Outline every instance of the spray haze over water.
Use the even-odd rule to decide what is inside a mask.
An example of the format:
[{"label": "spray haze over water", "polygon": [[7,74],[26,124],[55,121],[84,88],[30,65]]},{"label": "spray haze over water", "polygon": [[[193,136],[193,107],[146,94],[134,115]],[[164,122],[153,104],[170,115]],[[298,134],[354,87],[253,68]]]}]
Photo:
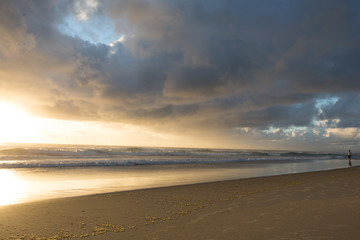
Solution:
[{"label": "spray haze over water", "polygon": [[338,159],[344,159],[344,154],[337,153],[315,152],[267,151],[269,150],[245,150],[223,149],[181,148],[120,147],[112,146],[87,146],[65,145],[8,145],[0,148],[0,168],[25,168],[48,167],[77,167],[100,166],[121,166],[144,165],[193,164],[243,162],[276,161],[288,161]]}]

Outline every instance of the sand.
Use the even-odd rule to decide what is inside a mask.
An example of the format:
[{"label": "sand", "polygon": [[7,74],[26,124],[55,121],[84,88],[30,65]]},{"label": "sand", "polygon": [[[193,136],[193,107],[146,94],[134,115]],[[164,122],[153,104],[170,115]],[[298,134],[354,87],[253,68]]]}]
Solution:
[{"label": "sand", "polygon": [[360,235],[360,166],[335,170],[268,177],[264,177],[240,180],[143,190],[59,199],[0,207],[0,239],[116,239],[261,239],[358,239]]}]

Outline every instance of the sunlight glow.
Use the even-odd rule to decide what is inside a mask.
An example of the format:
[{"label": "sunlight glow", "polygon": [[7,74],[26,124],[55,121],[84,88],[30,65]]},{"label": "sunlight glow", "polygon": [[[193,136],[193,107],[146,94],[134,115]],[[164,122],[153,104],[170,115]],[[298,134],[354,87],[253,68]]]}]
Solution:
[{"label": "sunlight glow", "polygon": [[19,107],[15,105],[8,103],[0,103],[0,142],[38,142],[38,137],[35,133],[36,127],[37,129],[37,124],[34,118],[29,115]]},{"label": "sunlight glow", "polygon": [[138,127],[128,124],[85,121],[78,121],[60,120],[34,117],[27,113],[18,106],[7,102],[0,102],[0,143],[56,143],[61,144],[65,143],[72,144],[114,145],[147,145],[148,141],[156,145],[162,146],[162,142],[169,137],[174,140],[174,136],[159,134],[144,128]]},{"label": "sunlight glow", "polygon": [[114,47],[117,43],[122,43],[125,39],[125,35],[123,35],[118,39],[109,44],[110,47]]},{"label": "sunlight glow", "polygon": [[0,206],[5,205],[18,203],[21,196],[24,188],[24,184],[21,180],[21,179],[17,177],[13,171],[5,169],[0,169]]},{"label": "sunlight glow", "polygon": [[[0,143],[32,143],[69,144],[104,145],[143,146],[176,147],[181,142],[185,141],[183,138],[175,135],[156,132],[146,127],[135,126],[130,124],[114,122],[90,121],[59,120],[55,119],[35,117],[26,112],[19,106],[6,102],[0,102]],[[195,143],[187,139],[188,145],[181,144],[181,147],[191,146]]]}]

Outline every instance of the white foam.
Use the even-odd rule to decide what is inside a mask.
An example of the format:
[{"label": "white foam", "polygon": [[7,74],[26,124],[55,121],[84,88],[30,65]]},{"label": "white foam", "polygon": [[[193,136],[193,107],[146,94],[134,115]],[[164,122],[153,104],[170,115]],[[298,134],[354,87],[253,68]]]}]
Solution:
[{"label": "white foam", "polygon": [[68,146],[35,146],[21,146],[0,148],[0,168],[25,168],[48,167],[67,167],[100,166],[118,166],[141,165],[153,165],[186,164],[218,163],[237,162],[245,162],[249,161],[253,162],[268,161],[298,161],[326,159],[341,159],[346,156],[342,154],[326,153],[296,152],[266,151],[233,150],[213,149],[166,148],[123,147],[108,147]]}]

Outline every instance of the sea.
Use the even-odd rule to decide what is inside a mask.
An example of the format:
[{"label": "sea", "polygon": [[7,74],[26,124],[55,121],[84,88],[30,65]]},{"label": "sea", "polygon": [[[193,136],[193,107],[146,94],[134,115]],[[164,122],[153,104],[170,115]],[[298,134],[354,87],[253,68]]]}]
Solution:
[{"label": "sea", "polygon": [[[346,152],[340,153],[293,151],[257,150],[223,149],[186,148],[142,147],[108,146],[62,145],[28,144],[2,144],[0,148],[0,206],[52,199],[114,192],[190,184],[268,176],[306,172],[318,171],[349,167]],[[355,153],[352,160],[352,166],[360,165],[358,157]]]}]

